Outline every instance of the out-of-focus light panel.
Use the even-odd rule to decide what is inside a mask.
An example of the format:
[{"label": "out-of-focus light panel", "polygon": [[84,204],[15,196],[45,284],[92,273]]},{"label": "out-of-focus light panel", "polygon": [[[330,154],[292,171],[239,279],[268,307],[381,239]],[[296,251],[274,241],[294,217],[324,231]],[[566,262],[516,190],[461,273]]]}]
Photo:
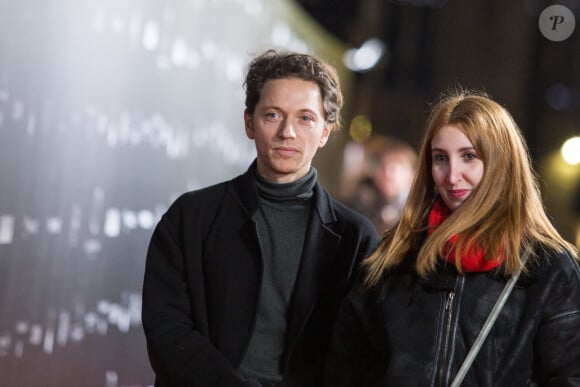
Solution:
[{"label": "out-of-focus light panel", "polygon": [[245,171],[255,156],[255,148],[243,131],[244,75],[250,57],[268,47],[319,53],[329,51],[327,38],[317,41],[303,31],[316,27],[298,18],[301,14],[294,4],[285,0],[178,0],[167,2],[145,0],[82,2],[76,0],[2,1],[0,16],[0,179],[0,386],[73,386],[94,387],[149,386],[154,382],[140,322],[140,291],[148,243],[153,229],[171,202],[184,192],[225,180]]}]

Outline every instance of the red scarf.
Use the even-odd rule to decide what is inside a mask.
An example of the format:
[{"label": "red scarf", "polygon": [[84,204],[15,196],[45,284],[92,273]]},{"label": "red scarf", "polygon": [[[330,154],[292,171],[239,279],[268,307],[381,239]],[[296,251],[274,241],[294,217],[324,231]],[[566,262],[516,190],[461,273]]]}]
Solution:
[{"label": "red scarf", "polygon": [[[500,258],[491,259],[489,260],[485,259],[484,255],[482,250],[470,245],[467,250],[460,253],[460,257],[461,269],[465,272],[483,272],[491,270],[498,266],[501,262]],[[450,216],[452,212],[443,202],[440,198],[436,198],[428,218],[428,235],[431,235],[435,228],[446,220]],[[454,235],[449,238],[443,251],[444,255],[443,259],[455,265],[455,244],[458,239],[458,235]]]}]

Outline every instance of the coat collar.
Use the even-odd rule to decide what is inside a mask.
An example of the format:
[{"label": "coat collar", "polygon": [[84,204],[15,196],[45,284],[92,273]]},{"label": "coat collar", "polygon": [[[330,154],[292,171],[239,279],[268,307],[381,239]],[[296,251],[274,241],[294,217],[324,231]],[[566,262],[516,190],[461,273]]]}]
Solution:
[{"label": "coat collar", "polygon": [[[231,181],[230,192],[237,200],[248,216],[253,220],[258,207],[259,200],[255,174],[257,173],[257,162],[255,159],[245,173],[235,178]],[[318,215],[322,224],[327,225],[336,222],[336,215],[332,206],[330,198],[328,194],[317,181],[313,189],[313,209]]]}]

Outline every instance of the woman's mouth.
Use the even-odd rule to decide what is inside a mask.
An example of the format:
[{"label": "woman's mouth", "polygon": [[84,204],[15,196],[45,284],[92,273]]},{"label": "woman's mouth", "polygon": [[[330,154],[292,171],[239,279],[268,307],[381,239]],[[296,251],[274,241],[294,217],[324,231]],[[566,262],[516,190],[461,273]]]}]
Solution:
[{"label": "woman's mouth", "polygon": [[451,197],[458,199],[464,198],[469,192],[469,190],[467,189],[460,189],[458,190],[449,190],[447,191]]}]

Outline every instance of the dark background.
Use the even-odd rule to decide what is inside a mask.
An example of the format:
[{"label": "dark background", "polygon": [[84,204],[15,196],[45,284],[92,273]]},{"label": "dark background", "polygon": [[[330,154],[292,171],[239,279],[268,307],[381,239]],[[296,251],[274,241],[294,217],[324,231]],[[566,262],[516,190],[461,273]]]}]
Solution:
[{"label": "dark background", "polygon": [[[580,37],[579,30],[580,0],[559,1],[517,0],[512,1],[490,0],[451,1],[445,0],[346,0],[337,2],[329,0],[298,0],[302,7],[326,28],[351,47],[359,47],[366,39],[379,38],[384,42],[388,51],[379,64],[366,73],[356,74],[348,108],[350,116],[364,114],[370,118],[374,131],[401,138],[418,147],[429,105],[445,90],[458,86],[485,91],[510,111],[526,137],[534,165],[540,174],[541,186],[550,214],[561,233],[572,242],[580,244],[580,166],[566,166],[557,154],[564,141],[571,137],[580,135]],[[568,39],[557,42],[546,39],[538,28],[539,15],[547,7],[555,4],[566,6],[575,15],[576,29]]]}]

